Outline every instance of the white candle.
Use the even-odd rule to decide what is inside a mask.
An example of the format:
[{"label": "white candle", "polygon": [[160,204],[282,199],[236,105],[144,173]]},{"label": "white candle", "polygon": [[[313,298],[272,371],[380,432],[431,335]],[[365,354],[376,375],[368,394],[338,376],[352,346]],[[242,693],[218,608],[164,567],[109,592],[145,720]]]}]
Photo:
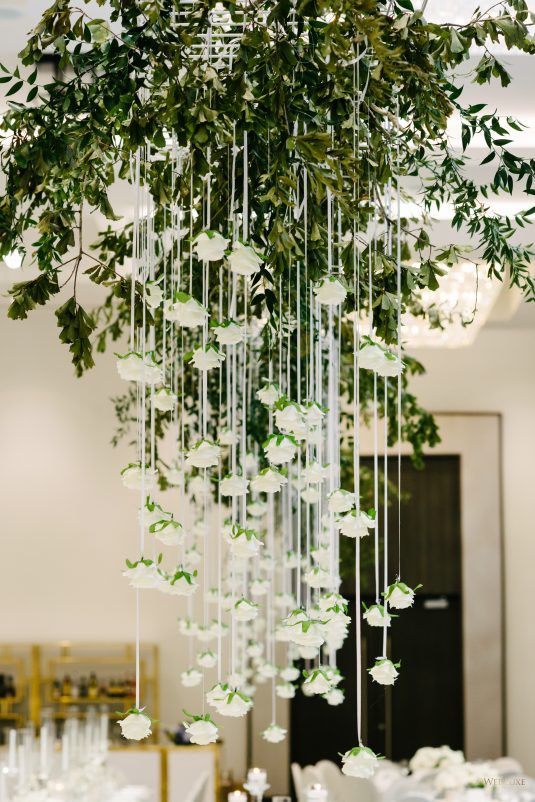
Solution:
[{"label": "white candle", "polygon": [[109,722],[107,713],[102,713],[100,717],[100,746],[102,751],[106,751],[108,747],[108,728]]},{"label": "white candle", "polygon": [[17,734],[15,729],[10,729],[9,734],[8,759],[8,767],[9,771],[14,771],[16,768],[17,759],[16,761],[17,753]]},{"label": "white candle", "polygon": [[228,794],[228,802],[247,802],[247,794],[242,791],[236,790]]},{"label": "white candle", "polygon": [[40,770],[41,774],[46,776],[48,773],[48,729],[47,725],[42,725],[40,732]]},{"label": "white candle", "polygon": [[327,802],[327,789],[323,788],[319,782],[310,786],[306,790],[306,802]]},{"label": "white candle", "polygon": [[18,789],[21,789],[25,787],[27,777],[26,754],[24,745],[19,745],[17,750],[18,764]]},{"label": "white candle", "polygon": [[248,771],[247,779],[249,783],[254,783],[258,785],[266,782],[267,776],[267,771],[262,769],[254,767]]},{"label": "white candle", "polygon": [[67,772],[69,769],[69,738],[68,733],[63,733],[61,743],[61,767],[63,772]]}]

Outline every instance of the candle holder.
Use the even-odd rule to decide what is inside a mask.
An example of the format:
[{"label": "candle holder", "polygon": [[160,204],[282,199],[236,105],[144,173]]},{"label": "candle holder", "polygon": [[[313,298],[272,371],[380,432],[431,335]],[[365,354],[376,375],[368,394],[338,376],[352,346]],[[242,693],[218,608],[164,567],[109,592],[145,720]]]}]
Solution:
[{"label": "candle holder", "polygon": [[328,793],[327,789],[323,787],[320,783],[314,783],[306,788],[305,792],[305,796],[306,802],[327,802],[328,798]]},{"label": "candle holder", "polygon": [[253,768],[248,771],[247,778],[247,783],[244,784],[244,787],[257,802],[261,802],[261,801],[266,790],[267,790],[271,787],[267,782],[267,772],[263,769]]}]

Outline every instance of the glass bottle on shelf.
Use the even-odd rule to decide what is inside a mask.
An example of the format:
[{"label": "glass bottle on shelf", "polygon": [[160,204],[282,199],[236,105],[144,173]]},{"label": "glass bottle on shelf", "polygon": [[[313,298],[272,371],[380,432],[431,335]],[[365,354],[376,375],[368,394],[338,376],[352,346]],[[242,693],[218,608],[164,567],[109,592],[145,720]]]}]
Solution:
[{"label": "glass bottle on shelf", "polygon": [[13,675],[8,675],[5,687],[5,696],[12,698],[16,697],[16,690],[15,681]]},{"label": "glass bottle on shelf", "polygon": [[86,677],[82,676],[80,679],[79,686],[79,697],[82,699],[86,699],[88,696],[88,681]]},{"label": "glass bottle on shelf", "polygon": [[66,674],[62,680],[61,691],[61,697],[66,700],[72,699],[72,681],[70,675]]},{"label": "glass bottle on shelf", "polygon": [[4,674],[0,674],[0,699],[5,698],[6,694],[6,685],[5,676]]},{"label": "glass bottle on shelf", "polygon": [[88,696],[90,699],[94,699],[98,698],[99,692],[99,686],[95,671],[92,671],[89,676],[88,691]]},{"label": "glass bottle on shelf", "polygon": [[56,701],[60,700],[61,696],[61,682],[57,679],[55,679],[52,684],[52,687],[51,696],[54,701]]}]

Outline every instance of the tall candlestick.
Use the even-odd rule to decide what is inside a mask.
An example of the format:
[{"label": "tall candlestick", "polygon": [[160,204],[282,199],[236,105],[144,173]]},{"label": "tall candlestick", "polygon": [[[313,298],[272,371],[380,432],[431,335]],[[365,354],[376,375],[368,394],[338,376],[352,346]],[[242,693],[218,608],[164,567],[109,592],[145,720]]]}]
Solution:
[{"label": "tall candlestick", "polygon": [[61,746],[61,767],[63,772],[67,772],[69,769],[69,738],[68,733],[63,733],[62,737]]},{"label": "tall candlestick", "polygon": [[17,734],[15,729],[9,729],[8,756],[8,769],[11,771],[15,771],[17,764]]},{"label": "tall candlestick", "polygon": [[48,736],[49,734],[47,725],[42,725],[40,732],[40,771],[41,775],[46,776],[48,775]]}]

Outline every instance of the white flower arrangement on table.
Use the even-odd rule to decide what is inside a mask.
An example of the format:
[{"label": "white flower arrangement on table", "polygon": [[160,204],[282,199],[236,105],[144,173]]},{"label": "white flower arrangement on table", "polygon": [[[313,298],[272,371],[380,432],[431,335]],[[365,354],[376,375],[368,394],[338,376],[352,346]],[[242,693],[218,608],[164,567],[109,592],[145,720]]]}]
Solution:
[{"label": "white flower arrangement on table", "polygon": [[259,605],[244,597],[240,597],[235,603],[231,612],[235,620],[244,622],[253,621],[258,615],[259,609]]},{"label": "white flower arrangement on table", "polygon": [[242,497],[248,494],[249,481],[242,475],[238,473],[234,474],[231,473],[226,475],[220,482],[220,491],[222,496],[227,497]]},{"label": "white flower arrangement on table", "polygon": [[342,488],[338,488],[327,495],[328,503],[328,509],[330,513],[343,513],[348,512],[353,508],[355,501],[355,497],[353,493]]},{"label": "white flower arrangement on table", "polygon": [[168,412],[173,411],[176,407],[177,399],[177,395],[172,392],[171,388],[165,387],[161,387],[155,391],[153,398],[154,408],[162,412]]},{"label": "white flower arrangement on table", "polygon": [[384,606],[379,604],[373,604],[368,607],[363,603],[364,610],[363,617],[368,624],[373,627],[390,627],[392,615],[388,612]]},{"label": "white flower arrangement on table", "polygon": [[370,748],[363,746],[358,746],[346,752],[342,757],[342,772],[349,776],[365,779],[370,779],[375,773],[379,764],[380,757],[373,752]]},{"label": "white flower arrangement on table", "polygon": [[370,509],[367,513],[362,511],[358,515],[356,509],[352,509],[344,514],[338,516],[335,520],[336,527],[340,530],[341,534],[347,537],[354,538],[358,536],[362,538],[369,535],[369,530],[375,528],[375,522],[376,514],[374,509]]},{"label": "white flower arrangement on table", "polygon": [[343,303],[347,295],[347,289],[345,281],[342,275],[332,274],[326,274],[316,283],[313,290],[317,301],[321,304],[329,306],[334,306]]},{"label": "white flower arrangement on table", "polygon": [[199,653],[196,659],[199,666],[203,668],[212,668],[216,666],[217,662],[217,654],[210,650],[206,650]]},{"label": "white flower arrangement on table", "polygon": [[222,363],[225,359],[225,355],[218,347],[215,343],[209,343],[204,346],[198,346],[191,352],[184,356],[184,360],[194,367],[201,371],[207,371],[215,368],[219,368]]},{"label": "white flower arrangement on table", "polygon": [[295,697],[296,693],[296,689],[294,685],[290,682],[285,682],[276,685],[275,692],[278,697],[284,699],[291,699]]},{"label": "white flower arrangement on table", "polygon": [[122,355],[116,353],[117,361],[116,365],[120,378],[126,381],[133,381],[148,384],[146,385],[160,384],[163,380],[163,375],[161,367],[156,363],[153,352],[147,352],[144,357],[141,353],[132,351]]},{"label": "white flower arrangement on table", "polygon": [[193,467],[204,469],[218,465],[221,453],[220,446],[205,438],[201,438],[196,444],[191,447],[187,453],[185,463],[188,468]]},{"label": "white flower arrangement on table", "polygon": [[191,743],[199,745],[206,745],[217,742],[219,730],[211,718],[209,713],[199,716],[193,715],[184,710],[184,714],[192,720],[184,722],[185,730]]},{"label": "white flower arrangement on table", "polygon": [[193,248],[197,257],[201,261],[220,261],[224,256],[229,243],[229,239],[222,236],[219,232],[212,230],[206,230],[197,235],[193,243]]},{"label": "white flower arrangement on table", "polygon": [[197,571],[190,572],[180,567],[169,577],[168,584],[170,589],[169,591],[172,595],[189,596],[193,595],[196,591],[198,587],[198,582],[196,581]]},{"label": "white flower arrangement on table", "polygon": [[256,598],[266,596],[269,590],[270,584],[269,579],[258,578],[252,580],[250,584],[250,590],[251,596]]},{"label": "white flower arrangement on table", "polygon": [[273,467],[268,467],[259,472],[251,481],[251,490],[257,492],[274,493],[279,492],[282,487],[288,483],[288,480],[283,469],[279,470]]},{"label": "white flower arrangement on table", "polygon": [[213,332],[219,345],[226,346],[230,346],[238,344],[244,340],[245,334],[245,328],[233,319],[227,319],[216,324],[212,328]]},{"label": "white flower arrangement on table", "polygon": [[330,706],[337,706],[341,704],[345,701],[345,696],[343,691],[339,688],[333,686],[327,693],[322,696]]},{"label": "white flower arrangement on table", "polygon": [[463,764],[465,760],[463,752],[459,750],[453,750],[448,746],[444,746],[438,747],[423,747],[417,750],[409,762],[409,768],[411,772],[428,772],[437,769]]},{"label": "white flower arrangement on table", "polygon": [[306,418],[302,406],[290,400],[285,396],[281,396],[275,404],[274,420],[277,427],[283,434],[293,435],[297,440],[301,440],[305,438],[307,434],[307,427]]},{"label": "white flower arrangement on table", "polygon": [[176,292],[171,300],[166,303],[164,307],[164,319],[177,323],[182,328],[194,329],[202,325],[209,317],[209,312],[202,304],[190,295],[184,292]]},{"label": "white flower arrangement on table", "polygon": [[374,681],[384,686],[393,685],[400,673],[396,670],[400,667],[400,663],[394,663],[389,659],[385,657],[376,658],[374,666],[368,670],[368,672]]},{"label": "white flower arrangement on table", "polygon": [[387,348],[367,335],[361,338],[361,344],[358,355],[359,368],[372,371],[383,377],[397,377],[403,372],[404,364],[399,358]]},{"label": "white flower arrangement on table", "polygon": [[121,476],[123,484],[127,489],[135,490],[139,490],[143,487],[147,493],[151,492],[155,487],[158,473],[157,469],[152,469],[146,465],[144,477],[140,461],[134,463],[129,463],[121,472]]},{"label": "white flower arrangement on table", "polygon": [[488,779],[485,783],[485,778],[491,777],[496,773],[492,763],[476,763],[467,762],[463,763],[453,764],[444,767],[440,767],[433,781],[434,789],[442,796],[451,799],[460,797],[467,802],[472,800],[489,799],[488,788]]},{"label": "white flower arrangement on table", "polygon": [[203,676],[202,672],[196,668],[192,667],[181,673],[181,683],[183,687],[196,687],[201,683]]},{"label": "white flower arrangement on table", "polygon": [[234,445],[239,441],[236,435],[231,429],[228,428],[221,430],[218,436],[218,443],[222,446],[229,446]]},{"label": "white flower arrangement on table", "polygon": [[272,434],[263,442],[264,453],[267,460],[271,463],[278,465],[291,462],[293,461],[298,452],[298,444],[295,438],[291,435],[279,434]]},{"label": "white flower arrangement on table", "polygon": [[121,729],[121,733],[123,737],[129,740],[134,740],[138,741],[149,737],[152,733],[151,728],[152,722],[151,718],[144,713],[145,708],[140,708],[134,707],[126,711],[123,718],[117,722]]},{"label": "white flower arrangement on table", "polygon": [[231,553],[235,556],[242,559],[248,559],[257,555],[264,543],[258,538],[258,534],[255,530],[243,528],[238,524],[234,524],[230,532],[225,538],[230,548]]},{"label": "white flower arrangement on table", "polygon": [[273,408],[282,396],[278,384],[271,382],[268,380],[264,380],[263,386],[258,390],[256,392],[256,398],[263,404],[269,408]]},{"label": "white flower arrangement on table", "polygon": [[160,278],[158,281],[147,281],[145,284],[145,294],[147,306],[152,309],[157,309],[162,303],[164,296],[163,290],[159,285]]},{"label": "white flower arrangement on table", "polygon": [[412,589],[404,583],[400,581],[396,581],[389,586],[384,597],[389,607],[396,609],[407,609],[413,605],[415,596],[415,591],[422,587],[421,585],[417,585],[414,589]]},{"label": "white flower arrangement on table", "polygon": [[127,569],[122,573],[129,581],[130,586],[136,589],[156,589],[160,590],[165,583],[165,578],[158,566],[161,563],[162,555],[160,554],[157,562],[142,556],[139,560],[133,562],[126,560]]},{"label": "white flower arrangement on table", "polygon": [[270,743],[278,743],[283,742],[287,734],[287,730],[281,727],[274,723],[271,723],[262,733],[262,738],[266,741]]},{"label": "white flower arrangement on table", "polygon": [[251,698],[245,694],[237,690],[233,690],[229,689],[226,693],[225,698],[217,704],[216,709],[219,714],[226,717],[244,717],[249,711],[253,704]]},{"label": "white flower arrangement on table", "polygon": [[231,252],[228,257],[228,261],[231,272],[247,277],[251,277],[254,273],[258,272],[259,269],[264,260],[264,255],[255,250],[252,246],[246,244],[239,240],[234,243]]}]

